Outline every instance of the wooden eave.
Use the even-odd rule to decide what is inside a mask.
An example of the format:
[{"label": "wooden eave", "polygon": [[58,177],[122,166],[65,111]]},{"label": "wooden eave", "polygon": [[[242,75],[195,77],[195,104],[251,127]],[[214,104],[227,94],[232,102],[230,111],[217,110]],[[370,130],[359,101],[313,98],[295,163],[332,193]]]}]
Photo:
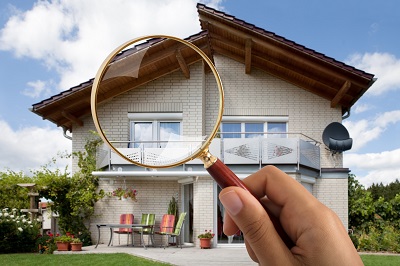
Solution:
[{"label": "wooden eave", "polygon": [[[180,71],[184,77],[189,78],[190,76],[189,65],[203,59],[196,53],[182,44],[161,39],[152,39],[145,43],[120,53],[113,61],[112,66],[107,72],[107,81],[101,83],[97,98],[100,104],[121,94],[175,71]],[[83,126],[83,118],[91,114],[90,101],[93,79],[33,105],[32,112],[72,132],[74,126]],[[134,57],[137,52],[145,48],[149,48],[141,64],[140,69],[141,75],[138,79],[130,77],[129,61]],[[201,49],[211,58],[209,40],[206,30],[199,33],[191,36],[185,39],[194,44]]]},{"label": "wooden eave", "polygon": [[[242,63],[244,72],[250,75],[253,68],[259,69],[330,101],[332,108],[340,107],[345,114],[374,82],[374,75],[369,74],[286,39],[227,14],[208,7],[202,4],[197,5],[202,31],[185,39],[198,46],[213,60],[213,54],[219,54]],[[190,76],[189,65],[201,59],[198,55],[189,52],[183,48],[169,46],[168,42],[158,39],[153,39],[138,46],[122,52],[115,59],[113,65],[114,70],[119,77],[110,79],[102,84],[98,97],[99,101],[104,101],[172,72],[179,71],[187,78]],[[72,132],[73,126],[82,126],[84,118],[90,115],[90,97],[93,79],[32,105],[32,112]],[[151,46],[152,52],[145,59],[140,71],[144,71],[145,75],[137,79],[122,77],[121,73],[130,70],[123,65],[137,52]]]},{"label": "wooden eave", "polygon": [[344,114],[363,94],[374,82],[373,75],[357,69],[286,39],[273,33],[257,27],[235,17],[208,7],[202,4],[197,4],[201,28],[209,32],[211,46],[214,52],[228,57],[244,64],[244,72],[250,74],[252,68],[258,68],[270,74],[326,99],[330,101],[332,108],[341,107]]}]

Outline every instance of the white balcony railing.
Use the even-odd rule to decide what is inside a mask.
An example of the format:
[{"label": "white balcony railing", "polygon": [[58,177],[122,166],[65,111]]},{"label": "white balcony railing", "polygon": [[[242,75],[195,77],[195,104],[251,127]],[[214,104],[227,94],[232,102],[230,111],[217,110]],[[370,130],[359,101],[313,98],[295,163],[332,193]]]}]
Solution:
[{"label": "white balcony railing", "polygon": [[[320,150],[318,142],[298,133],[296,137],[281,138],[271,137],[247,138],[224,138],[226,139],[217,138],[213,140],[209,148],[211,153],[219,158],[223,162],[228,165],[250,165],[255,164],[259,165],[274,164],[292,164],[305,166],[319,170],[320,168]],[[158,160],[161,152],[165,152],[166,148],[118,148],[119,152],[132,160],[143,164],[152,165],[155,158]],[[116,165],[131,164],[122,158],[104,145],[98,150],[97,167],[102,168],[106,166]],[[178,148],[172,148],[167,152],[182,154],[182,150]],[[203,164],[198,158],[194,160],[185,164]]]}]

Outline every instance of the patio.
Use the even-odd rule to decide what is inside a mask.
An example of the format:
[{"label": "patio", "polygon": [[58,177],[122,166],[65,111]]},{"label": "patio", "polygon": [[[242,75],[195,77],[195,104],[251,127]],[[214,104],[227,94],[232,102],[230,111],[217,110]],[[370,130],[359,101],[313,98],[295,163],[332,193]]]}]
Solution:
[{"label": "patio", "polygon": [[123,245],[119,246],[111,246],[109,247],[105,244],[101,244],[96,248],[93,246],[83,247],[83,251],[79,252],[73,252],[69,251],[65,252],[61,252],[55,251],[54,254],[85,254],[92,253],[90,254],[103,253],[125,253],[144,258],[157,261],[169,263],[173,265],[236,265],[234,266],[257,265],[249,257],[245,248],[243,247],[239,248],[235,247],[231,248],[227,247],[222,248],[202,249],[190,246],[184,246],[182,249],[174,247],[169,247],[165,249],[157,247],[150,247],[146,250],[139,246],[132,247]]}]

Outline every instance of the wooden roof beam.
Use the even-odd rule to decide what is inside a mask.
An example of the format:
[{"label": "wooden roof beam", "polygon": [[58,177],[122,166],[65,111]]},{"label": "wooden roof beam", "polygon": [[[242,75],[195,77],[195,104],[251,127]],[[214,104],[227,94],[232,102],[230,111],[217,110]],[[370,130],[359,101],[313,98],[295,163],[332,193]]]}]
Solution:
[{"label": "wooden roof beam", "polygon": [[246,74],[250,74],[251,72],[251,68],[252,50],[252,41],[249,37],[249,39],[246,39],[245,48],[245,72]]},{"label": "wooden roof beam", "polygon": [[348,91],[349,90],[351,86],[351,82],[347,81],[342,85],[342,87],[341,88],[332,100],[331,103],[331,108],[335,108]]},{"label": "wooden roof beam", "polygon": [[184,76],[188,79],[190,78],[190,71],[188,66],[185,60],[180,51],[181,50],[176,50],[175,55],[176,57],[182,72],[183,72]]},{"label": "wooden roof beam", "polygon": [[[337,66],[334,66],[328,62],[322,60],[322,62],[326,65],[319,64],[310,60],[304,60],[304,58],[298,54],[303,52],[299,51],[294,52],[292,47],[286,46],[286,48],[280,47],[274,43],[278,43],[278,41],[271,38],[267,36],[261,34],[260,38],[255,36],[254,35],[258,35],[257,32],[252,33],[253,35],[241,31],[224,24],[224,23],[211,18],[204,18],[204,16],[200,14],[199,17],[200,20],[208,20],[209,24],[222,29],[241,38],[247,39],[251,38],[253,43],[260,45],[268,49],[285,57],[289,57],[294,60],[308,68],[316,68],[324,74],[329,75],[338,79],[347,80],[348,78],[345,74],[332,71],[329,67],[337,68]],[[362,83],[367,79],[354,73],[350,73],[355,76],[364,81],[360,82],[355,80],[352,82],[361,87],[365,87],[365,83]],[[316,57],[312,57],[317,60],[321,60],[321,59]],[[347,70],[341,69],[343,71],[349,73]]]},{"label": "wooden roof beam", "polygon": [[83,126],[84,125],[83,121],[71,114],[65,111],[62,111],[61,113],[64,117],[73,122],[79,125],[79,126]]}]

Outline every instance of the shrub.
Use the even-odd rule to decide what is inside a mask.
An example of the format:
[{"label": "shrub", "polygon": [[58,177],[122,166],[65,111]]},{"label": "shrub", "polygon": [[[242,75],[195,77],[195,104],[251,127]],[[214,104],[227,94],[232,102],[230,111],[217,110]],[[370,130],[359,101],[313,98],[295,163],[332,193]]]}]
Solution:
[{"label": "shrub", "polygon": [[396,228],[388,223],[379,227],[371,226],[359,233],[354,234],[352,237],[353,242],[359,251],[376,251],[374,252],[382,251],[386,251],[391,252],[400,253],[400,230]]},{"label": "shrub", "polygon": [[8,208],[6,208],[1,210],[0,215],[0,253],[12,253],[31,252],[37,250],[36,241],[39,235],[40,230],[39,230],[41,224],[36,221],[31,221],[27,219],[25,214],[21,214],[18,210],[14,209],[10,212]]},{"label": "shrub", "polygon": [[39,253],[44,254],[53,254],[53,253],[57,248],[53,234],[49,233],[42,236],[42,235],[37,239],[36,244],[38,245],[39,249]]}]

